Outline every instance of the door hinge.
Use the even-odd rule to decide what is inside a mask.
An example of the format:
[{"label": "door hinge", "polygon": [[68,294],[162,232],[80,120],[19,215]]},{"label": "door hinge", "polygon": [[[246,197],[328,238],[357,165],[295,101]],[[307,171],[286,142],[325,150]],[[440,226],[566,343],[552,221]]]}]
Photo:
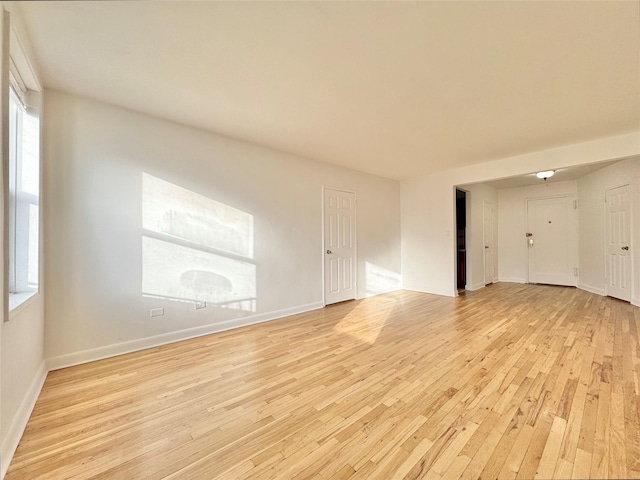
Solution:
[{"label": "door hinge", "polygon": [[578,268],[576,267],[574,267],[574,276],[577,277],[578,277]]},{"label": "door hinge", "polygon": [[578,208],[578,201],[576,200],[573,201],[573,206],[574,210]]}]

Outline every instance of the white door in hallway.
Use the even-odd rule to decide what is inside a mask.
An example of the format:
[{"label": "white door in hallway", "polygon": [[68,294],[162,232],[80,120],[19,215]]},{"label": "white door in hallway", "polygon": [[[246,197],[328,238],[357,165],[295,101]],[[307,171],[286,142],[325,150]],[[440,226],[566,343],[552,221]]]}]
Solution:
[{"label": "white door in hallway", "polygon": [[607,190],[605,199],[606,205],[606,262],[605,266],[606,282],[606,295],[626,301],[631,301],[631,257],[630,253],[631,245],[631,205],[630,190],[629,185]]},{"label": "white door in hallway", "polygon": [[324,216],[324,281],[325,301],[326,305],[356,298],[356,237],[355,233],[356,223],[356,193],[326,188],[323,190]]},{"label": "white door in hallway", "polygon": [[575,196],[533,199],[527,201],[527,236],[522,241],[527,243],[528,255],[528,283],[537,283],[557,285],[576,286],[577,282],[578,250],[578,236],[577,205]]},{"label": "white door in hallway", "polygon": [[495,279],[494,264],[495,247],[494,236],[494,207],[492,203],[484,202],[483,207],[483,230],[484,252],[484,262],[485,284],[486,285],[493,283]]}]

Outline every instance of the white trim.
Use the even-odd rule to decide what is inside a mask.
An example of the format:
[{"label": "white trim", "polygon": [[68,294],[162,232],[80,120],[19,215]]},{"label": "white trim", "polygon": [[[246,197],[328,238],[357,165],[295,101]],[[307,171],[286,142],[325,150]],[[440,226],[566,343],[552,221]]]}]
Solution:
[{"label": "white trim", "polygon": [[42,88],[37,72],[36,65],[31,59],[33,57],[32,53],[31,45],[25,45],[23,38],[29,39],[26,34],[21,15],[17,13],[15,8],[4,3],[4,8],[10,12],[10,57],[12,62],[22,78],[25,87],[29,90],[41,92]]},{"label": "white trim", "polygon": [[498,281],[500,282],[509,283],[515,283],[524,284],[528,283],[525,278],[519,277],[499,277]]},{"label": "white trim", "polygon": [[428,294],[444,296],[449,297],[457,297],[457,288],[453,291],[448,291],[444,289],[440,289],[436,291],[424,288],[424,287],[413,285],[408,285],[404,284],[401,289],[411,291]]},{"label": "white trim", "polygon": [[613,190],[619,188],[629,186],[627,187],[632,187],[632,185],[630,182],[626,182],[624,183],[623,183],[612,186],[605,187],[605,204],[606,202],[606,194],[607,190]]},{"label": "white trim", "polygon": [[321,255],[321,270],[322,292],[322,303],[323,307],[326,307],[325,286],[325,220],[325,188],[324,184],[321,188],[321,240],[322,248],[320,253]]},{"label": "white trim", "polygon": [[606,296],[606,292],[605,289],[592,286],[581,283],[577,283],[577,288],[592,293],[602,296]]},{"label": "white trim", "polygon": [[323,302],[317,302],[309,304],[297,306],[276,311],[234,319],[218,323],[195,327],[145,338],[138,339],[53,357],[48,359],[48,366],[50,371],[112,357],[193,338],[264,322],[288,316],[323,308]]},{"label": "white trim", "polygon": [[640,297],[636,297],[638,298],[632,298],[631,303],[634,306],[640,307]]},{"label": "white trim", "polygon": [[483,288],[487,285],[483,282],[479,283],[478,283],[470,285],[465,285],[465,290],[470,291],[475,291]]},{"label": "white trim", "polygon": [[37,290],[32,292],[12,293],[9,294],[9,314],[8,321],[12,320],[16,315],[33,302],[40,297],[40,292],[41,291]]},{"label": "white trim", "polygon": [[413,285],[405,285],[407,284],[403,285],[402,289],[409,291],[417,292],[422,293],[431,293],[421,287]]},{"label": "white trim", "polygon": [[0,478],[4,478],[16,450],[26,427],[32,412],[48,374],[46,361],[43,361],[27,390],[18,410],[16,412],[0,446]]},{"label": "white trim", "polygon": [[400,291],[404,289],[403,287],[393,287],[393,288],[375,293],[367,293],[362,297],[357,296],[355,300],[359,300],[367,298],[369,298],[390,293]]}]

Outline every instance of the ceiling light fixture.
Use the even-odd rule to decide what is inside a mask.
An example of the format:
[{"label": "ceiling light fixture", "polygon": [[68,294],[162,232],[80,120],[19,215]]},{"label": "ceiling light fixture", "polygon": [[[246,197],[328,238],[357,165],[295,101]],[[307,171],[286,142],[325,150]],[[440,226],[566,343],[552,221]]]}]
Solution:
[{"label": "ceiling light fixture", "polygon": [[548,170],[550,171],[545,171],[539,172],[536,174],[537,178],[542,179],[545,181],[549,178],[554,175],[555,172],[552,170]]}]

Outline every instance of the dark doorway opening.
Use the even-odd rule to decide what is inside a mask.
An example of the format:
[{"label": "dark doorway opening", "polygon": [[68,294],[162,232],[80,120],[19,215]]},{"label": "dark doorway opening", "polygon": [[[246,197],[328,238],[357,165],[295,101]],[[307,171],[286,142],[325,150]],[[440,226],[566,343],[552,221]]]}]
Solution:
[{"label": "dark doorway opening", "polygon": [[456,189],[456,235],[457,257],[457,290],[464,290],[466,285],[466,192]]}]

